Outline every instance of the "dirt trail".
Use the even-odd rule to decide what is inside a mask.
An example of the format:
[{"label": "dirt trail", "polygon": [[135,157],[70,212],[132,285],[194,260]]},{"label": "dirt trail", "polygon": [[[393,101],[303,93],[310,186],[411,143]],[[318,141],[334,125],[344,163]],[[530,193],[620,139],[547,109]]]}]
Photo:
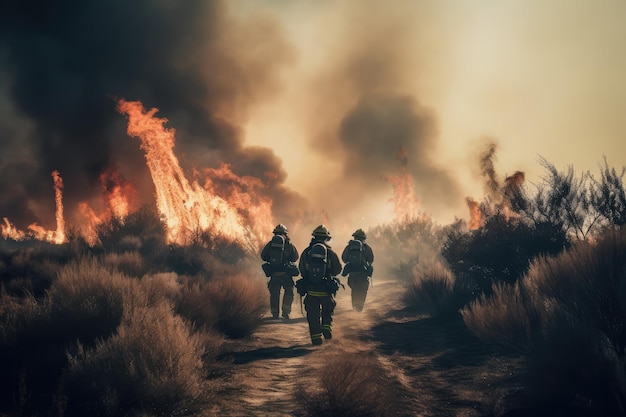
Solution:
[{"label": "dirt trail", "polygon": [[404,286],[396,281],[376,281],[370,289],[364,312],[352,312],[349,288],[339,290],[333,325],[334,333],[333,339],[318,347],[311,346],[307,325],[296,299],[291,321],[267,319],[250,339],[230,342],[228,360],[232,360],[232,377],[218,407],[217,416],[298,416],[299,412],[294,393],[297,385],[314,384],[318,377],[317,369],[324,365],[324,357],[339,352],[375,352],[378,362],[405,392],[406,416],[483,416],[500,415],[514,399],[518,390],[514,380],[517,370],[516,360],[500,356],[471,336],[461,322],[450,324],[436,322],[427,317],[413,315],[403,310],[400,300]]}]

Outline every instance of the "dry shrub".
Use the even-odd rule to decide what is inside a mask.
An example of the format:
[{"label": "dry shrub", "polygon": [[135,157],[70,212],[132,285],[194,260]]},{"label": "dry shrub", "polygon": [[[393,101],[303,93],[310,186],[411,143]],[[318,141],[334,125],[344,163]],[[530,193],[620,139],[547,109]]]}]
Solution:
[{"label": "dry shrub", "polygon": [[141,278],[140,283],[141,292],[147,299],[147,306],[153,305],[163,300],[168,300],[174,304],[180,302],[182,295],[181,293],[182,287],[179,281],[179,277],[177,274],[170,272],[164,272],[147,275]]},{"label": "dry shrub", "polygon": [[70,357],[69,367],[63,379],[64,394],[67,398],[66,416],[106,416],[135,415],[139,412],[148,412],[155,415],[176,415],[189,412],[203,394],[203,359],[207,342],[203,333],[193,333],[180,317],[174,314],[169,303],[163,302],[151,307],[137,305],[130,311],[125,312],[123,321],[116,333],[109,339],[99,342],[94,349],[82,349]]},{"label": "dry shrub", "polygon": [[537,297],[531,295],[525,286],[516,283],[512,285],[506,284],[500,284],[494,285],[492,296],[483,295],[477,300],[461,310],[462,317],[467,327],[480,339],[500,346],[506,349],[522,354],[527,353],[530,348],[540,341],[541,335],[543,306]]},{"label": "dry shrub", "polygon": [[464,303],[466,298],[463,289],[458,285],[452,272],[440,263],[435,263],[428,266],[423,269],[414,269],[412,281],[408,284],[406,293],[404,299],[406,304],[411,307],[427,313],[433,317],[447,316],[457,314],[459,309]]},{"label": "dry shrub", "polygon": [[96,337],[105,337],[111,334],[117,327],[121,321],[126,295],[137,290],[135,283],[119,272],[111,270],[105,267],[97,260],[90,256],[67,265],[61,270],[49,291],[48,298],[52,311],[55,316],[59,332],[66,334],[70,337],[78,338],[84,343]]},{"label": "dry shrub", "polygon": [[623,415],[626,402],[625,344],[626,339],[626,231],[610,231],[594,243],[581,243],[555,257],[540,257],[534,261],[524,279],[516,286],[494,286],[494,297],[484,297],[463,310],[463,317],[470,330],[482,339],[506,346],[526,355],[528,368],[527,382],[532,402],[541,406],[560,407],[565,413],[583,409],[589,415]]},{"label": "dry shrub", "polygon": [[215,303],[209,302],[209,293],[206,281],[194,280],[187,279],[184,280],[180,298],[175,306],[177,313],[191,322],[196,328],[213,329],[217,328],[218,315],[218,307]]},{"label": "dry shrub", "polygon": [[107,253],[103,256],[103,264],[130,276],[140,277],[146,272],[143,260],[140,254],[135,251],[126,251],[128,252],[117,253],[113,252]]},{"label": "dry shrub", "polygon": [[267,290],[262,281],[258,281],[243,274],[238,274],[221,278],[209,282],[204,289],[206,293],[205,302],[215,309],[217,316],[215,327],[218,331],[232,338],[243,338],[251,335],[261,323],[264,315],[267,310]]},{"label": "dry shrub", "polygon": [[32,295],[28,294],[24,297],[15,297],[11,296],[2,288],[0,291],[0,348],[17,347],[18,339],[18,335],[26,329],[34,327],[35,323],[43,322],[48,315],[47,309],[38,303]]},{"label": "dry shrub", "polygon": [[301,405],[305,416],[380,417],[398,415],[399,399],[395,392],[390,378],[374,357],[361,354],[357,355],[345,353],[329,358],[326,365],[319,370],[319,389],[314,389],[311,385],[307,386],[299,385],[296,390],[296,398]]}]

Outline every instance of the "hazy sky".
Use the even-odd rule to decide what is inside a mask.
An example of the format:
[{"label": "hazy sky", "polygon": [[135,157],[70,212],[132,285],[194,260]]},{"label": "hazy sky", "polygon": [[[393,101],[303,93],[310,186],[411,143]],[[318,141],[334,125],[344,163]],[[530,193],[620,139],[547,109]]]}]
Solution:
[{"label": "hazy sky", "polygon": [[272,13],[284,26],[297,53],[297,64],[284,73],[285,91],[253,115],[248,125],[247,141],[258,143],[289,143],[293,146],[277,146],[275,150],[283,159],[289,173],[288,185],[312,183],[306,162],[313,158],[301,144],[310,136],[309,126],[301,121],[307,104],[318,92],[318,84],[334,66],[342,65],[346,53],[353,53],[354,48],[380,47],[377,43],[388,43],[394,65],[403,66],[397,75],[395,90],[412,96],[434,112],[438,132],[431,156],[450,171],[469,196],[480,197],[482,186],[475,176],[477,151],[486,136],[498,144],[496,166],[501,176],[524,170],[529,181],[537,182],[544,169],[536,162],[541,155],[561,169],[571,165],[578,171],[590,170],[595,173],[605,154],[612,166],[626,165],[625,138],[626,124],[626,24],[626,3],[622,1],[393,1],[311,2],[251,1],[238,11],[249,13]]},{"label": "hazy sky", "polygon": [[21,227],[33,221],[51,227],[55,224],[51,171],[58,169],[65,183],[64,195],[70,224],[79,214],[74,208],[80,200],[98,206],[100,172],[113,167],[139,187],[139,199],[149,200],[153,190],[138,142],[125,134],[125,118],[115,111],[114,97],[142,101],[146,107],[157,107],[177,133],[176,151],[185,169],[216,166],[219,161],[230,163],[237,174],[261,177],[274,201],[276,221],[294,222],[304,216],[308,227],[323,221],[347,230],[393,219],[392,184],[382,178],[407,174],[413,179],[420,209],[444,223],[455,217],[468,218],[465,197],[482,198],[484,184],[478,172],[478,156],[489,140],[497,143],[496,170],[501,177],[523,170],[529,182],[537,182],[544,169],[537,162],[541,155],[558,168],[597,172],[604,155],[613,167],[625,166],[626,96],[626,2],[619,0],[588,1],[560,0],[306,1],[266,0],[111,1],[69,0],[58,2],[35,0],[12,5],[0,19],[0,217],[7,216]]}]

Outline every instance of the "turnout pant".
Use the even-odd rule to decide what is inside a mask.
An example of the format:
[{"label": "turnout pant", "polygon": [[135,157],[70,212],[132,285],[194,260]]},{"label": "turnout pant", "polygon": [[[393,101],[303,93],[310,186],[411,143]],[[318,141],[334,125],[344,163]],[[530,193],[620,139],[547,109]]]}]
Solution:
[{"label": "turnout pant", "polygon": [[311,339],[314,344],[320,344],[322,340],[322,333],[326,339],[332,338],[332,323],[336,302],[333,295],[325,292],[317,292],[309,291],[306,295],[304,302]]},{"label": "turnout pant", "polygon": [[284,289],[282,304],[282,315],[290,315],[294,296],[294,282],[292,277],[287,275],[285,272],[279,272],[272,275],[268,283],[268,287],[270,294],[270,309],[273,316],[276,317],[280,314],[280,297],[281,289]]},{"label": "turnout pant", "polygon": [[352,306],[353,310],[358,311],[362,311],[364,307],[365,301],[370,283],[369,278],[365,273],[355,272],[349,273],[348,281],[348,285],[351,289],[351,294]]}]

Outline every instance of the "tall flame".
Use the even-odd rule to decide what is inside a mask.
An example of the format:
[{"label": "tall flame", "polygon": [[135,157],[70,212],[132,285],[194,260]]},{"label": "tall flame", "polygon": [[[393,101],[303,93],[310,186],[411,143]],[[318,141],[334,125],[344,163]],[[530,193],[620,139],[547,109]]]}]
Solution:
[{"label": "tall flame", "polygon": [[56,224],[56,231],[48,230],[38,224],[34,223],[27,227],[28,233],[18,229],[5,217],[0,228],[4,239],[22,240],[28,237],[32,237],[36,239],[58,244],[66,242],[65,227],[65,222],[63,212],[63,194],[62,196],[63,184],[62,179],[58,171],[54,170],[52,176],[54,185],[56,210],[55,214]]},{"label": "tall flame", "polygon": [[470,211],[470,218],[468,226],[470,230],[478,230],[481,226],[483,221],[479,203],[472,199],[471,197],[466,198],[466,202]]},{"label": "tall flame", "polygon": [[403,148],[395,154],[396,159],[401,167],[401,175],[382,175],[382,178],[392,184],[394,192],[394,196],[391,200],[394,204],[394,210],[395,218],[399,221],[408,217],[411,218],[417,216],[419,198],[418,199],[415,193],[413,179],[407,168],[408,163],[407,150]]},{"label": "tall flame", "polygon": [[[214,193],[214,182],[206,182],[207,188],[203,188],[197,181],[189,182],[185,177],[173,150],[175,142],[175,130],[164,127],[168,119],[155,117],[158,109],[154,108],[146,111],[141,102],[119,99],[117,108],[119,112],[128,115],[128,136],[136,137],[141,141],[140,148],[144,151],[148,167],[156,189],[156,205],[166,224],[168,241],[183,244],[189,242],[193,235],[199,231],[207,231],[213,234],[241,244],[251,250],[256,250],[258,243],[254,231],[249,228],[256,223],[247,222],[239,211],[228,201]],[[222,170],[227,169],[223,165]]]}]

